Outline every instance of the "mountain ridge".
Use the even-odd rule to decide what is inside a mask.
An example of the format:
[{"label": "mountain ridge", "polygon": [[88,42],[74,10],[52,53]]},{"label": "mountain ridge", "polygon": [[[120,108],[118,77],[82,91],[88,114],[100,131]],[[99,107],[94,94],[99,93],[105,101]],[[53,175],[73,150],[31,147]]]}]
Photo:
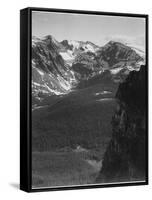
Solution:
[{"label": "mountain ridge", "polygon": [[107,69],[111,74],[113,81],[121,81],[133,70],[137,71],[140,69],[140,65],[144,63],[144,58],[139,55],[134,49],[119,42],[110,41],[102,47],[100,47],[89,41],[76,41],[64,40],[59,42],[51,35],[47,35],[47,36],[40,38],[33,36],[32,39],[32,86],[33,102],[37,102],[42,99],[47,95],[61,95],[65,94],[69,92],[78,85],[81,81],[89,79],[103,73]]}]

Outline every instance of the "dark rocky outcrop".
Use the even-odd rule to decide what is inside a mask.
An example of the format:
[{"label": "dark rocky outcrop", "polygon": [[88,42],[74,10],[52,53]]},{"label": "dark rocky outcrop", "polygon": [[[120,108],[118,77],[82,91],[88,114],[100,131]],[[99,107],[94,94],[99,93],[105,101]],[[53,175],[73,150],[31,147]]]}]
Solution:
[{"label": "dark rocky outcrop", "polygon": [[125,82],[120,84],[116,96],[118,100],[118,106],[112,119],[112,123],[113,131],[112,138],[107,149],[103,159],[103,163],[102,168],[96,182],[111,182],[132,181],[145,180],[145,172],[146,144],[146,118],[147,114],[146,105],[146,91],[147,87],[145,77],[146,79],[146,66],[142,66],[139,72],[134,71],[130,73],[128,77]]},{"label": "dark rocky outcrop", "polygon": [[63,40],[61,43],[66,49],[73,50],[73,45],[70,45],[68,42],[68,40]]}]

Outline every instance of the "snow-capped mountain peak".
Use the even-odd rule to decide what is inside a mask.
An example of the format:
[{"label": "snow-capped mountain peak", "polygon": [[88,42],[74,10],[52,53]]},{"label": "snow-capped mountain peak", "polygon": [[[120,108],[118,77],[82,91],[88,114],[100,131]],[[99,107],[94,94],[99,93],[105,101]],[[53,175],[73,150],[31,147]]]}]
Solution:
[{"label": "snow-capped mountain peak", "polygon": [[71,91],[78,83],[84,80],[88,80],[93,77],[101,74],[106,70],[110,73],[112,77],[116,78],[118,81],[118,77],[124,76],[128,75],[130,71],[136,70],[140,70],[140,65],[144,64],[144,51],[143,51],[135,46],[127,45],[119,42],[111,41],[102,47],[100,47],[88,41],[84,42],[83,41],[65,40],[58,42],[52,35],[48,35],[42,38],[32,37],[32,83],[33,99],[41,99],[45,95],[61,95]]}]

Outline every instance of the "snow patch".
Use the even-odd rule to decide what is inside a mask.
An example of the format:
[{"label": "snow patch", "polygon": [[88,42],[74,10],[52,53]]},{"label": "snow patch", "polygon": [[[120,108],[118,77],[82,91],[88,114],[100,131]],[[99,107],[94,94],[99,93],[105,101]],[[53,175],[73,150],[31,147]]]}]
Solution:
[{"label": "snow patch", "polygon": [[113,98],[103,98],[96,100],[97,101],[110,101],[115,99]]},{"label": "snow patch", "polygon": [[44,74],[44,72],[36,67],[35,66],[36,64],[34,60],[32,60],[32,66],[42,77]]},{"label": "snow patch", "polygon": [[38,73],[42,76],[44,75],[44,72],[40,71],[42,70],[37,69]]},{"label": "snow patch", "polygon": [[46,84],[44,84],[47,89],[51,92],[57,95],[60,95],[64,93],[62,93],[52,89],[45,83]]},{"label": "snow patch", "polygon": [[111,74],[115,75],[116,74],[120,72],[123,68],[124,67],[117,67],[119,68],[112,69],[110,70]]},{"label": "snow patch", "polygon": [[32,84],[36,86],[43,87],[44,87],[44,85],[37,83],[33,81],[32,80]]},{"label": "snow patch", "polygon": [[71,53],[67,51],[68,52],[61,52],[59,53],[65,61],[73,60],[74,58]]},{"label": "snow patch", "polygon": [[126,68],[130,71],[134,71],[136,69],[131,66],[126,66]]},{"label": "snow patch", "polygon": [[101,92],[95,93],[95,96],[106,94],[110,94],[112,92],[108,91],[103,91]]},{"label": "snow patch", "polygon": [[69,91],[71,88],[71,84],[63,79],[62,77],[58,75],[57,77],[58,81],[59,79],[60,85],[65,91]]},{"label": "snow patch", "polygon": [[89,44],[88,43],[85,47],[88,49],[86,51],[88,52],[89,51],[93,53],[95,53],[95,49],[93,48],[94,47]]},{"label": "snow patch", "polygon": [[69,45],[73,45],[73,47],[78,49],[80,45],[81,44],[77,41],[73,40],[70,40],[68,41]]}]

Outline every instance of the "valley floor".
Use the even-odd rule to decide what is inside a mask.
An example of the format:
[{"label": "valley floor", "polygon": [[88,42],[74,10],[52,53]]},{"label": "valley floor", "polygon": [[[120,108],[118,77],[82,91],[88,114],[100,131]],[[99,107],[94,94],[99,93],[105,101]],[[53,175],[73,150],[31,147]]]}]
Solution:
[{"label": "valley floor", "polygon": [[32,187],[34,188],[77,185],[90,184],[94,184],[97,177],[102,166],[102,159],[108,143],[110,141],[112,132],[111,121],[112,116],[116,107],[116,100],[114,99],[116,88],[100,85],[95,86],[77,91],[73,91],[64,97],[59,97],[52,103],[53,101],[48,104],[48,100],[46,104],[40,106],[33,110],[32,117],[33,120],[32,135],[33,140],[32,145],[33,149],[32,158]]},{"label": "valley floor", "polygon": [[[66,186],[79,185],[94,183],[97,176],[101,168],[102,164],[102,160],[96,160],[95,161],[94,154],[97,158],[97,153],[95,152],[84,150],[76,151],[78,150],[64,150],[60,151],[44,152],[33,152],[32,156],[33,158],[33,188],[42,187]],[[101,159],[101,155],[100,154],[100,159]]]}]

